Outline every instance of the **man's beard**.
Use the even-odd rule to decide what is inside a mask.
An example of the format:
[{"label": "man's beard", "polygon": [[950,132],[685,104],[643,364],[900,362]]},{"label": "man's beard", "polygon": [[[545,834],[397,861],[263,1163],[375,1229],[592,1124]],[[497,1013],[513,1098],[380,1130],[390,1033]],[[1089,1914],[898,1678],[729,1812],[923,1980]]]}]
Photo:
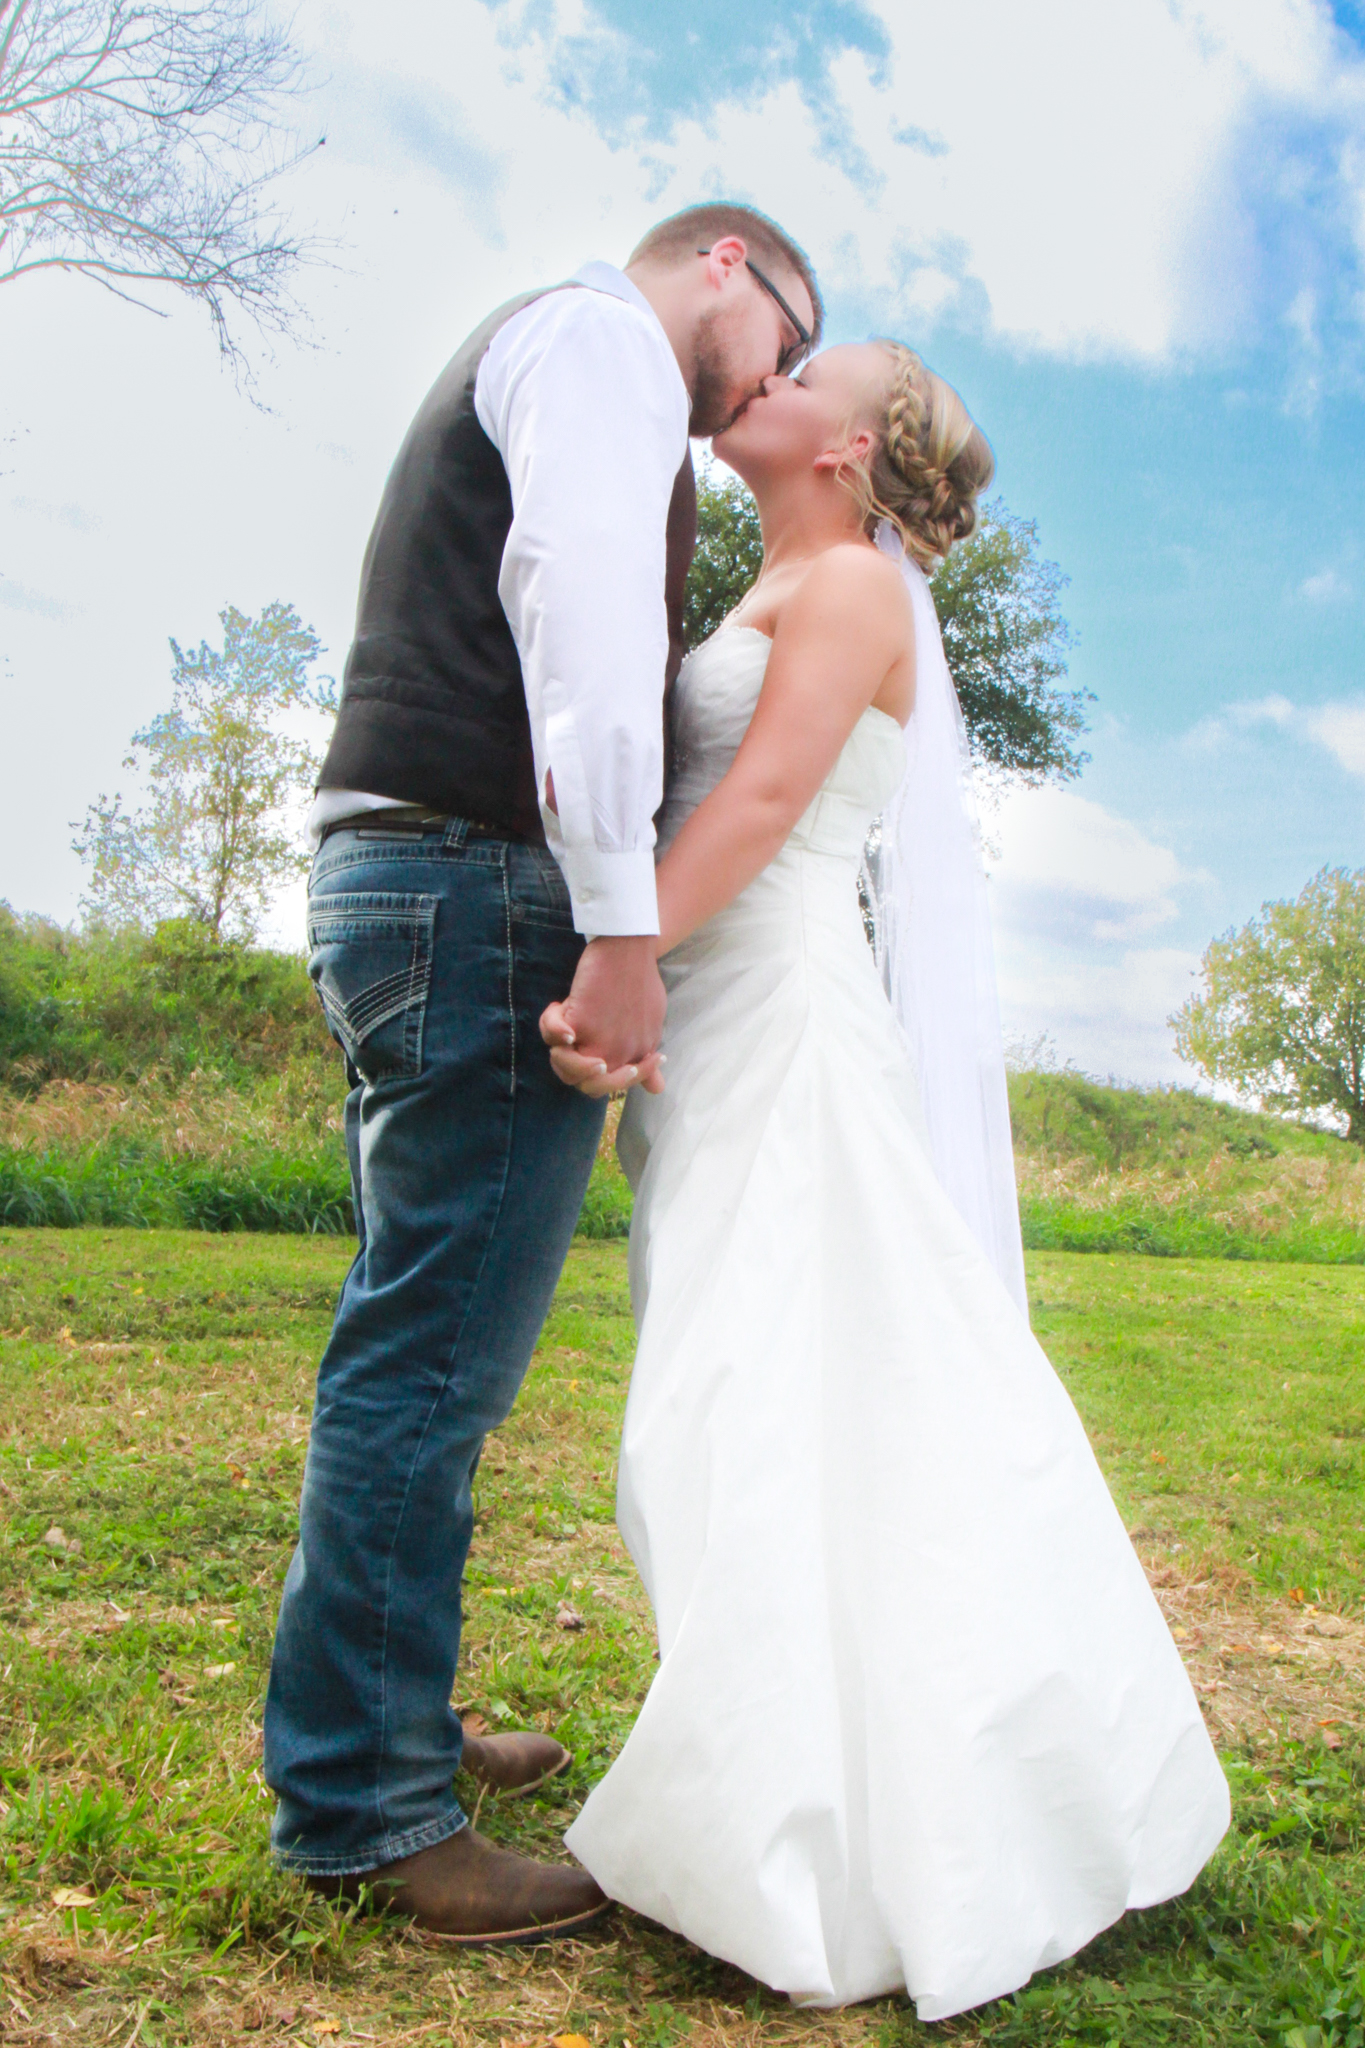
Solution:
[{"label": "man's beard", "polygon": [[695,378],[688,434],[693,438],[706,438],[723,432],[759,389],[737,391],[728,357],[726,328],[730,324],[719,309],[715,309],[702,320],[696,333]]}]

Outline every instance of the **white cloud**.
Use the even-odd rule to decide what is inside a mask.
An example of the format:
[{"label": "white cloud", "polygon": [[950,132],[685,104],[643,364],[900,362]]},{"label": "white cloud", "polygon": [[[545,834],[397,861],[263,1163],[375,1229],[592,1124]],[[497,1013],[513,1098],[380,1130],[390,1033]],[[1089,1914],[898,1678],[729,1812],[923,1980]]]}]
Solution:
[{"label": "white cloud", "polygon": [[1307,718],[1306,727],[1311,736],[1328,750],[1343,768],[1354,775],[1365,776],[1365,703],[1343,703],[1324,706]]},{"label": "white cloud", "polygon": [[1131,822],[1066,788],[1014,790],[1004,797],[991,831],[998,848],[994,882],[1004,916],[1048,931],[1104,941],[1127,940],[1174,919],[1179,914],[1173,893],[1184,877],[1174,852],[1153,842]]},{"label": "white cloud", "polygon": [[1132,948],[1112,960],[1053,955],[1039,958],[1006,931],[997,942],[1002,1019],[1008,1040],[1028,1045],[1044,1037],[1055,1045],[1059,1057],[1092,1074],[1136,1083],[1177,1082],[1192,1086],[1200,1077],[1176,1056],[1168,1019],[1193,990],[1200,962],[1197,953],[1173,947]]},{"label": "white cloud", "polygon": [[[616,150],[646,208],[656,211],[712,190],[751,195],[794,228],[837,291],[924,324],[948,309],[1020,345],[1078,357],[1114,356],[1150,361],[1243,339],[1251,326],[1278,327],[1293,358],[1287,379],[1293,404],[1311,408],[1324,378],[1326,339],[1344,304],[1358,300],[1365,243],[1365,57],[1335,28],[1326,0],[1216,0],[1176,8],[1164,0],[1107,0],[1103,7],[1077,8],[1071,0],[979,0],[971,9],[871,0],[892,49],[885,67],[848,48],[828,66],[826,103],[818,115],[790,82],[676,125],[665,140],[626,123]],[[558,53],[586,34],[628,66],[630,46],[577,0],[572,12],[521,0],[498,13],[524,88],[542,96],[541,148],[523,126],[524,155],[536,163],[548,208],[557,206],[544,174],[557,157],[564,114],[546,108]],[[385,21],[383,70],[406,39]],[[478,126],[494,146],[481,102]]]},{"label": "white cloud", "polygon": [[1187,996],[1199,956],[1178,946],[1137,943],[1179,916],[1178,892],[1197,878],[1182,869],[1175,853],[1114,812],[1068,789],[1047,788],[1007,793],[992,826],[999,853],[992,864],[992,898],[1003,1020],[1008,1037],[1028,1043],[1045,1036],[1085,1071],[1145,1082],[1193,1078],[1175,1056],[1166,1018]]},{"label": "white cloud", "polygon": [[1296,714],[1296,707],[1283,695],[1272,693],[1260,699],[1235,702],[1226,707],[1228,717],[1234,724],[1245,728],[1263,724],[1284,728],[1292,722]]},{"label": "white cloud", "polygon": [[1184,735],[1183,744],[1188,748],[1211,751],[1225,744],[1231,735],[1251,732],[1266,726],[1279,731],[1303,733],[1307,728],[1306,718],[1301,709],[1281,694],[1271,693],[1260,699],[1235,701],[1224,705],[1218,712],[1201,720]]},{"label": "white cloud", "polygon": [[1299,587],[1299,594],[1314,604],[1349,598],[1352,594],[1352,588],[1343,576],[1334,568],[1329,567],[1304,579]]},{"label": "white cloud", "polygon": [[1226,704],[1219,712],[1198,722],[1184,737],[1184,746],[1212,752],[1238,733],[1247,734],[1265,726],[1301,742],[1308,741],[1325,748],[1348,773],[1365,778],[1365,700],[1330,703],[1313,708],[1295,705],[1277,692],[1260,699]]}]

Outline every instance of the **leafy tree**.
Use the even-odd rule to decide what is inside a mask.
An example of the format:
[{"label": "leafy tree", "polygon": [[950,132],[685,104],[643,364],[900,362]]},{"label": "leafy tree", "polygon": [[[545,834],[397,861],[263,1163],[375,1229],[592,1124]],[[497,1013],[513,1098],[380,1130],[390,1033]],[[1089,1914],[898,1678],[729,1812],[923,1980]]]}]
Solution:
[{"label": "leafy tree", "polygon": [[[1084,703],[1089,693],[1062,689],[1071,635],[1058,603],[1066,580],[1057,565],[1039,557],[1036,524],[1011,515],[999,500],[984,507],[977,533],[956,548],[930,579],[946,648],[976,761],[987,773],[1033,783],[1076,776],[1088,757],[1075,746],[1085,728]],[[706,469],[698,478],[698,545],[687,587],[683,637],[689,650],[715,631],[753,582],[762,565],[762,536],[754,499],[738,478]]]},{"label": "leafy tree", "polygon": [[757,508],[751,493],[733,473],[719,470],[707,463],[697,477],[698,541],[686,588],[684,615],[684,646],[689,652],[716,631],[757,577],[763,563],[763,543]]},{"label": "leafy tree", "polygon": [[1348,1139],[1365,1146],[1365,871],[1323,868],[1295,901],[1265,903],[1258,918],[1208,945],[1202,964],[1205,994],[1192,996],[1171,1019],[1179,1054],[1213,1079],[1259,1099],[1268,1108],[1301,1116],[1326,1108],[1346,1118]]},{"label": "leafy tree", "polygon": [[270,200],[273,182],[304,155],[288,142],[276,109],[280,96],[300,86],[301,68],[284,31],[252,0],[0,0],[0,283],[54,267],[78,272],[143,305],[146,287],[168,283],[205,305],[224,356],[241,361],[227,318],[234,306],[268,329],[284,330],[297,312],[287,283],[306,250]]},{"label": "leafy tree", "polygon": [[328,711],[336,708],[332,681],[310,682],[309,673],[322,648],[291,605],[276,602],[254,620],[229,607],[219,614],[225,638],[221,652],[205,643],[188,654],[172,639],[174,693],[171,707],[134,736],[123,766],[144,773],[149,792],[142,808],[128,814],[118,793],[91,806],[74,848],[93,870],[86,906],[98,926],[151,928],[170,918],[189,919],[213,941],[252,938],[276,888],[308,865],[288,808],[314,785],[319,761],[312,747],[282,726],[281,719],[301,709]]},{"label": "leafy tree", "polygon": [[1084,704],[1092,693],[1062,689],[1072,635],[1059,605],[1066,579],[1058,565],[1039,556],[1037,523],[1014,516],[999,499],[984,504],[977,530],[941,563],[930,579],[948,663],[956,685],[975,760],[989,773],[1033,784],[1076,777],[1089,757],[1075,745],[1085,728]]}]

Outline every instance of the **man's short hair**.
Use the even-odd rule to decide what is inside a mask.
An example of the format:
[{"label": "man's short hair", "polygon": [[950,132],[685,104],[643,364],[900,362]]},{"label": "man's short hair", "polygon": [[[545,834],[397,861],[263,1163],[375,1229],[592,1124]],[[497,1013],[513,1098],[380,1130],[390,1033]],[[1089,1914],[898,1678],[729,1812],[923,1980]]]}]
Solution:
[{"label": "man's short hair", "polygon": [[710,203],[687,208],[652,227],[632,252],[628,262],[680,263],[728,235],[743,239],[749,257],[764,269],[783,269],[800,279],[812,305],[811,335],[813,347],[820,341],[825,310],[811,263],[803,250],[777,224],[756,209],[737,203]]}]

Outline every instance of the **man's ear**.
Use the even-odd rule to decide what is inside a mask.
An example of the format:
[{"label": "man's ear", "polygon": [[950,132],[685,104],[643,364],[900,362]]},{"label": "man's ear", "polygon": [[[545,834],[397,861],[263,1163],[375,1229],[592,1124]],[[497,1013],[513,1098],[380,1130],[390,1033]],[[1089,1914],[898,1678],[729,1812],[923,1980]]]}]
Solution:
[{"label": "man's ear", "polygon": [[719,239],[712,245],[707,258],[708,272],[712,283],[718,287],[724,286],[731,274],[742,267],[746,259],[747,249],[743,239],[733,234]]}]

